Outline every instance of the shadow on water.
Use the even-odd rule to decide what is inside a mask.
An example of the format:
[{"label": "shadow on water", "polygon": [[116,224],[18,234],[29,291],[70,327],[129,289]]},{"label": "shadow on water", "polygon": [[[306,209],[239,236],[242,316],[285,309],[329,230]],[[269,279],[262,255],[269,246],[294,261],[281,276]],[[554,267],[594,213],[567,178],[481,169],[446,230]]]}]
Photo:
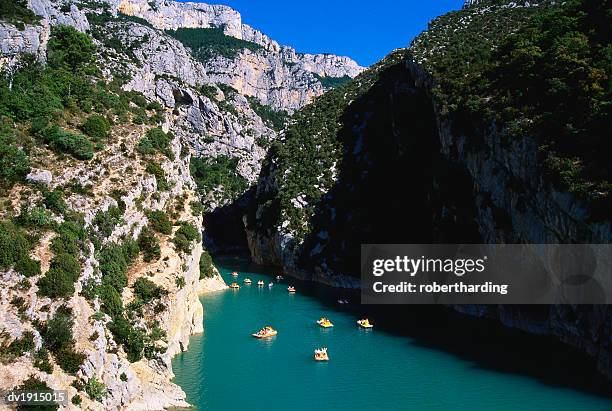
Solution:
[{"label": "shadow on water", "polygon": [[[583,353],[550,337],[530,334],[503,326],[497,320],[463,315],[442,306],[430,305],[359,305],[360,295],[356,290],[338,289],[320,284],[286,277],[282,284],[294,285],[300,295],[315,299],[333,311],[346,313],[357,318],[368,317],[376,327],[376,332],[383,332],[406,339],[406,344],[445,352],[472,363],[474,368],[530,377],[545,385],[576,390],[612,399],[612,384],[596,371],[594,359]],[[272,278],[283,273],[279,267],[257,265],[246,256],[215,256],[215,262],[230,270],[255,272],[268,275]],[[348,300],[350,304],[339,304],[337,300]]]}]

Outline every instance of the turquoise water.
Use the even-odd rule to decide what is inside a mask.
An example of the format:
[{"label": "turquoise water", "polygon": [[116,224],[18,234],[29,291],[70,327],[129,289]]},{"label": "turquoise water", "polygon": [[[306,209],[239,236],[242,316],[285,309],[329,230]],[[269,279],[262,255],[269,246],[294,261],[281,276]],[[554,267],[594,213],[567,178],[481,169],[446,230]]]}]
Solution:
[{"label": "turquoise water", "polygon": [[[494,371],[442,350],[430,348],[409,337],[395,335],[378,329],[362,330],[355,325],[357,316],[350,307],[329,304],[330,289],[298,283],[296,295],[288,295],[286,285],[297,281],[284,280],[268,289],[273,271],[247,265],[239,260],[225,258],[216,262],[228,285],[232,280],[231,271],[238,270],[241,288],[208,295],[202,299],[205,311],[204,334],[192,337],[188,351],[177,356],[173,361],[175,380],[187,393],[187,400],[201,410],[287,409],[356,410],[606,410],[612,409],[612,403],[608,398],[565,387],[555,386],[524,375]],[[276,328],[280,334],[268,340],[257,340],[249,335],[268,324]],[[328,346],[330,359],[328,363],[317,363],[312,358],[314,347]],[[324,330],[314,322],[321,316],[328,316],[336,327]],[[247,275],[254,282],[250,287],[241,283]],[[263,289],[257,287],[256,282],[262,278],[267,284]]]}]

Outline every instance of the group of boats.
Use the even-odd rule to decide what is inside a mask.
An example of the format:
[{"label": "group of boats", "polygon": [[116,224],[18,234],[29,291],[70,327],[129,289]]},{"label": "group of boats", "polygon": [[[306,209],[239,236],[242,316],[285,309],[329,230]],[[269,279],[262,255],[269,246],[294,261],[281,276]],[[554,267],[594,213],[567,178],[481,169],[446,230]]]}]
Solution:
[{"label": "group of boats", "polygon": [[[254,338],[262,339],[272,337],[277,335],[279,332],[270,326],[266,326],[256,332],[251,334]],[[314,361],[329,361],[329,356],[326,347],[314,349]],[[318,325],[324,328],[330,328],[334,326],[332,322],[326,317],[321,317],[317,322]],[[373,328],[373,324],[371,324],[367,318],[356,321],[360,327],[368,329]]]},{"label": "group of boats", "polygon": [[[254,337],[258,339],[263,339],[273,337],[277,335],[278,331],[268,325],[258,331],[251,334]],[[314,349],[314,361],[329,361],[329,355],[326,347]],[[330,319],[326,317],[321,317],[316,323],[323,328],[330,328],[334,326]],[[370,323],[368,318],[357,320],[357,325],[362,328],[370,329],[374,326]],[[239,289],[240,285],[236,282],[232,282],[229,286],[232,289]],[[291,294],[296,292],[296,288],[290,285],[286,290]],[[248,277],[243,280],[243,284],[250,285],[252,282]],[[259,280],[256,284],[260,287],[266,286],[263,280]],[[344,304],[348,304],[348,300],[338,300],[339,303]],[[231,274],[233,278],[238,277],[238,273],[234,271]],[[278,275],[276,278],[277,281],[283,280],[283,276]],[[268,284],[269,288],[274,287],[272,282]]]},{"label": "group of boats", "polygon": [[[230,289],[239,289],[240,285],[234,281],[229,286]],[[287,291],[292,294],[296,293],[296,289],[292,286],[288,286]],[[252,280],[249,278],[245,278],[242,282],[246,285],[252,284]],[[257,282],[258,287],[264,287],[265,283],[262,279]],[[235,271],[231,273],[232,277],[238,277],[238,273]],[[279,275],[275,279],[279,281],[285,278]],[[271,282],[267,285],[270,289],[275,285]]]}]

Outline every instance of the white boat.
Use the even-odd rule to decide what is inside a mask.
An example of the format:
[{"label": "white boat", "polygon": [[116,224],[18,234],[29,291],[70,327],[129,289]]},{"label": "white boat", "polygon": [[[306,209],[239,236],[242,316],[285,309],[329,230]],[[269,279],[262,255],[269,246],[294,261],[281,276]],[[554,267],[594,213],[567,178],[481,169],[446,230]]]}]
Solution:
[{"label": "white boat", "polygon": [[284,279],[284,277],[280,275],[278,275],[277,277],[276,275],[276,280],[280,280]]},{"label": "white boat", "polygon": [[329,361],[329,357],[327,352],[327,348],[323,347],[324,348],[316,349],[314,351],[314,357],[315,361]]},{"label": "white boat", "polygon": [[234,277],[237,277],[238,275],[239,274],[235,271],[230,274]]},{"label": "white boat", "polygon": [[246,278],[245,280],[244,278],[244,283],[247,284],[251,284],[252,281],[248,278]]},{"label": "white boat", "polygon": [[268,285],[269,288],[271,289],[273,287],[273,283],[271,281]]},{"label": "white boat", "polygon": [[263,287],[265,284],[263,280],[259,280],[257,283],[257,284],[259,287]]}]

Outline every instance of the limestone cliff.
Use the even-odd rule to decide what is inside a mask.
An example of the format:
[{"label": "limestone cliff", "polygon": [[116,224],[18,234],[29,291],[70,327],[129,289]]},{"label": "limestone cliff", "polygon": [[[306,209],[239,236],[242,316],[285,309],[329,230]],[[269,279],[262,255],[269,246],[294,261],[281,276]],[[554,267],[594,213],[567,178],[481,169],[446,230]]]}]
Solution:
[{"label": "limestone cliff", "polygon": [[211,5],[200,3],[182,3],[170,1],[123,0],[115,2],[117,12],[142,18],[160,30],[175,30],[181,28],[222,28],[225,35],[259,45],[260,49],[253,51],[246,49],[231,58],[220,56],[205,62],[205,71],[213,82],[226,84],[232,86],[242,94],[256,97],[264,103],[279,109],[295,109],[301,107],[326,89],[321,80],[326,77],[335,78],[354,77],[364,69],[348,57],[340,57],[329,54],[302,54],[287,46],[282,46],[264,34],[243,23],[239,13],[227,6]]}]

